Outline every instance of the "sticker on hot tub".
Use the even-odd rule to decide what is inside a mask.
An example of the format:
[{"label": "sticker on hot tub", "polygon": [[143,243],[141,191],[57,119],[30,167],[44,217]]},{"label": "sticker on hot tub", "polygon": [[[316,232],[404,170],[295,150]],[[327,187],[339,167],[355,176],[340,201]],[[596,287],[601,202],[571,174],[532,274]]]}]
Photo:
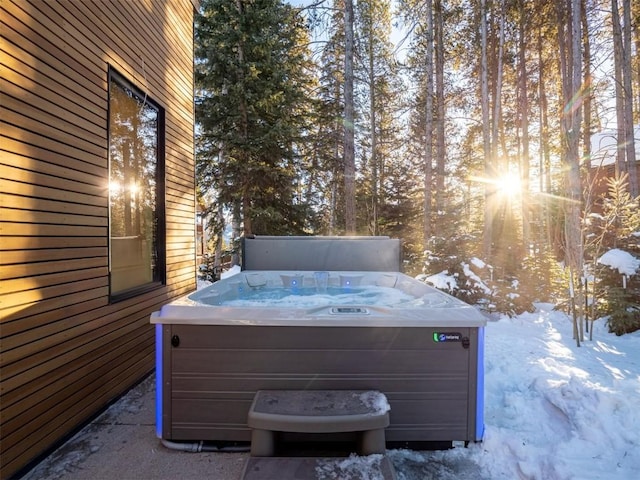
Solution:
[{"label": "sticker on hot tub", "polygon": [[445,342],[458,342],[462,341],[462,334],[455,332],[433,332],[433,341],[438,343]]},{"label": "sticker on hot tub", "polygon": [[369,313],[368,309],[361,307],[354,307],[346,306],[344,307],[332,307],[330,311],[332,315],[333,314],[361,314],[368,315]]}]

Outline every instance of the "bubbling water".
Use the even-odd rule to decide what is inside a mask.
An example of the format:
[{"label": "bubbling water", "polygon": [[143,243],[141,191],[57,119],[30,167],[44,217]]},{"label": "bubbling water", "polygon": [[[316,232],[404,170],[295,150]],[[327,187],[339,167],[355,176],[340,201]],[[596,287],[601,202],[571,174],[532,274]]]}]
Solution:
[{"label": "bubbling water", "polygon": [[318,293],[317,287],[268,287],[256,289],[244,289],[239,293],[239,297],[234,299],[221,300],[218,305],[240,307],[281,307],[306,308],[327,305],[365,305],[389,307],[404,305],[415,302],[416,298],[401,291],[393,288],[376,286],[340,287],[329,286],[322,293]]}]

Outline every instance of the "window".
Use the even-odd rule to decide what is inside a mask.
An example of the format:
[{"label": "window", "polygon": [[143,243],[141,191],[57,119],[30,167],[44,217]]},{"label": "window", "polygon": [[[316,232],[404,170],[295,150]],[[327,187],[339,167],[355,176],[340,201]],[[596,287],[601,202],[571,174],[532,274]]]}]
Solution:
[{"label": "window", "polygon": [[112,301],[127,298],[165,283],[164,156],[164,112],[160,107],[111,68],[109,74],[109,250],[110,292]]}]

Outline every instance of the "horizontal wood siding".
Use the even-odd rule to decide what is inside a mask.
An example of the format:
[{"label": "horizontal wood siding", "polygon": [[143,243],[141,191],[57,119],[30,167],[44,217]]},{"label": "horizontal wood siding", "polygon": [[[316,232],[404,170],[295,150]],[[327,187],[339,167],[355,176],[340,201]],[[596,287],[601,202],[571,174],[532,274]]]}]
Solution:
[{"label": "horizontal wood siding", "polygon": [[[0,1],[0,236],[0,457],[0,478],[10,478],[54,447],[154,368],[154,331],[149,322],[149,314],[171,299],[195,289],[195,219],[193,137],[193,15],[195,3],[191,0],[78,0],[70,2],[27,2],[20,0]],[[166,212],[167,224],[167,286],[121,302],[109,303],[108,248],[108,69],[110,65],[165,109]]]}]

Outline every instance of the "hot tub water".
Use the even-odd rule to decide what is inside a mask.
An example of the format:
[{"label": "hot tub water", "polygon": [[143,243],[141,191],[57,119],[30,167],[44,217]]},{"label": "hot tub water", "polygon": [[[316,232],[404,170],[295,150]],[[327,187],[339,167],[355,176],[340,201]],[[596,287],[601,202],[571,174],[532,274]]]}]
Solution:
[{"label": "hot tub water", "polygon": [[306,309],[327,306],[366,306],[382,308],[419,309],[427,307],[459,307],[463,304],[453,297],[418,282],[398,281],[398,274],[370,273],[351,274],[331,272],[294,272],[290,273],[268,272],[244,272],[235,277],[231,277],[222,282],[193,293],[188,298],[196,305],[205,305],[218,307],[251,308],[285,308]]},{"label": "hot tub water", "polygon": [[407,305],[416,302],[415,298],[392,288],[372,286],[364,287],[326,287],[323,293],[319,293],[317,287],[306,287],[278,287],[244,288],[238,292],[238,299],[202,298],[202,302],[211,305],[242,307],[278,307],[295,306],[299,308],[313,307],[325,305],[361,305],[392,306]]}]

